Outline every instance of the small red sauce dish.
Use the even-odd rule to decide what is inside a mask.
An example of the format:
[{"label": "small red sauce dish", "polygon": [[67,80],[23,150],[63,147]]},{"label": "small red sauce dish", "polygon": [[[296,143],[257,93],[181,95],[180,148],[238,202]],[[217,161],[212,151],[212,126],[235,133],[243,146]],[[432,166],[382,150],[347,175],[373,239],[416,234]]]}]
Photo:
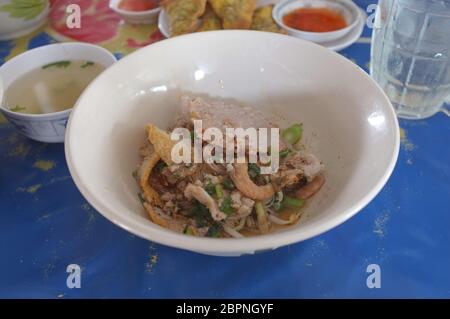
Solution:
[{"label": "small red sauce dish", "polygon": [[288,0],[280,3],[275,6],[273,12],[273,17],[275,21],[291,35],[300,38],[318,43],[332,41],[343,37],[356,27],[361,18],[359,9],[351,0]]},{"label": "small red sauce dish", "polygon": [[156,0],[121,0],[118,5],[118,8],[123,10],[128,11],[138,12],[151,10],[159,7],[160,5],[160,1]]},{"label": "small red sauce dish", "polygon": [[159,0],[110,0],[110,8],[122,17],[125,22],[132,24],[150,24],[156,22],[158,16],[161,9]]}]

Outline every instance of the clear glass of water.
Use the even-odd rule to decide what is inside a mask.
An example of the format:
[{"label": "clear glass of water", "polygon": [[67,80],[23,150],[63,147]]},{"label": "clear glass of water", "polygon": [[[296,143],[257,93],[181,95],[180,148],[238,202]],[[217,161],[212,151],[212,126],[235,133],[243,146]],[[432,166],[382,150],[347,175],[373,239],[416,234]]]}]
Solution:
[{"label": "clear glass of water", "polygon": [[449,114],[444,102],[450,97],[450,0],[379,0],[372,37],[371,60],[371,74],[390,98],[399,117],[410,119],[420,119],[429,117],[441,110]]}]

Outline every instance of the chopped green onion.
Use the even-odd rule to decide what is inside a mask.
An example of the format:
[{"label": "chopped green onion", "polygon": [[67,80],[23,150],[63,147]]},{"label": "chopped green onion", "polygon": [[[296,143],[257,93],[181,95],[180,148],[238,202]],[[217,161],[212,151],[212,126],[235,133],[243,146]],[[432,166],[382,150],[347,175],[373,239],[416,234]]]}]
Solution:
[{"label": "chopped green onion", "polygon": [[205,191],[210,195],[214,195],[216,193],[215,186],[213,183],[207,183],[205,187]]},{"label": "chopped green onion", "polygon": [[284,195],[282,203],[282,206],[287,206],[293,208],[300,208],[304,206],[305,202],[304,200],[291,197]]},{"label": "chopped green onion", "polygon": [[231,191],[235,189],[235,185],[233,183],[230,179],[225,179],[223,182],[223,184],[224,188]]},{"label": "chopped green onion", "polygon": [[137,169],[133,171],[132,174],[133,178],[138,179],[138,170]]},{"label": "chopped green onion", "polygon": [[301,138],[303,133],[303,126],[300,124],[295,124],[290,127],[286,129],[282,132],[282,136],[285,141],[290,144],[293,145],[300,141]]},{"label": "chopped green onion", "polygon": [[277,211],[281,209],[281,205],[282,206],[280,202],[277,202],[273,203],[272,207]]},{"label": "chopped green onion", "polygon": [[15,107],[10,109],[10,111],[17,112],[21,112],[27,109],[24,107],[19,106],[21,105],[16,105]]},{"label": "chopped green onion", "polygon": [[256,214],[258,215],[263,214],[265,214],[265,210],[263,204],[260,202],[256,202],[255,205]]},{"label": "chopped green onion", "polygon": [[71,63],[71,61],[60,61],[52,63],[42,66],[42,69],[46,69],[52,67],[63,68],[67,68]]},{"label": "chopped green onion", "polygon": [[248,173],[251,178],[255,178],[259,176],[260,176],[261,172],[260,168],[257,164],[253,163],[249,163],[248,166]]},{"label": "chopped green onion", "polygon": [[167,164],[164,161],[160,160],[155,166],[155,169],[157,172],[161,172],[166,166],[167,168]]},{"label": "chopped green onion", "polygon": [[288,156],[292,151],[289,149],[286,149],[282,150],[279,154],[280,157],[283,158]]},{"label": "chopped green onion", "polygon": [[183,232],[185,235],[194,236],[195,234],[191,226],[190,225],[186,225],[186,226],[183,231]]},{"label": "chopped green onion", "polygon": [[220,210],[226,214],[226,215],[230,215],[234,211],[232,207],[232,201],[230,196],[228,196],[223,199],[221,204],[220,206]]},{"label": "chopped green onion", "polygon": [[206,234],[207,237],[211,237],[218,238],[222,230],[222,225],[216,222],[211,226],[209,228]]},{"label": "chopped green onion", "polygon": [[207,207],[197,201],[196,200],[193,207],[190,211],[190,216],[194,218],[197,227],[200,228],[204,227],[212,223],[213,221],[209,211]]},{"label": "chopped green onion", "polygon": [[262,203],[260,202],[256,202],[255,205],[256,216],[257,218],[259,228],[262,233],[267,233],[269,230],[269,228],[266,213],[265,209]]},{"label": "chopped green onion", "polygon": [[95,63],[91,61],[88,61],[86,62],[80,66],[82,67],[80,68],[84,68],[94,65]]},{"label": "chopped green onion", "polygon": [[216,184],[215,187],[215,193],[217,198],[220,199],[224,197],[224,195],[223,188],[221,184]]}]

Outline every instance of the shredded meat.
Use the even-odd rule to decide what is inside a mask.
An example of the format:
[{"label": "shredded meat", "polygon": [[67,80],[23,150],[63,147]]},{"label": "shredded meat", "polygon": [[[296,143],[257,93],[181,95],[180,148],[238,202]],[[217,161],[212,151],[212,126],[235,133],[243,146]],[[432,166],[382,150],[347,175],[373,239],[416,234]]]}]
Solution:
[{"label": "shredded meat", "polygon": [[227,217],[226,214],[221,211],[220,210],[216,202],[202,187],[193,184],[189,184],[186,188],[184,193],[186,198],[190,199],[194,198],[204,205],[209,209],[212,218],[217,221],[223,220]]}]

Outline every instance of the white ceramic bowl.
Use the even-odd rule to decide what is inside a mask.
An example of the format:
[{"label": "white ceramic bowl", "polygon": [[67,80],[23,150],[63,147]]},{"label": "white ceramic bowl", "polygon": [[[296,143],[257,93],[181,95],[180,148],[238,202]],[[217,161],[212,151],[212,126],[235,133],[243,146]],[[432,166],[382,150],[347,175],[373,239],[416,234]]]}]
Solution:
[{"label": "white ceramic bowl", "polygon": [[151,24],[156,22],[161,9],[160,7],[151,10],[141,11],[130,11],[121,9],[118,7],[121,0],[110,0],[110,8],[121,16],[124,21],[130,24]]},{"label": "white ceramic bowl", "polygon": [[[387,97],[375,82],[360,68],[340,55],[313,43],[274,33],[235,30],[196,33],[159,42],[144,48],[124,58],[97,78],[85,91],[78,101],[69,120],[65,149],[69,169],[77,186],[86,199],[109,220],[138,236],[166,245],[208,254],[227,256],[253,253],[295,243],[320,234],[344,222],[366,206],[377,194],[389,178],[397,159],[399,148],[399,127],[395,113]],[[233,98],[244,104],[252,105],[281,119],[284,126],[297,122],[304,123],[304,141],[309,149],[323,161],[326,167],[326,184],[306,208],[305,218],[297,225],[272,234],[244,239],[220,239],[191,237],[176,233],[153,224],[146,215],[137,195],[139,189],[131,174],[140,162],[138,151],[145,138],[145,126],[150,122],[164,128],[173,123],[176,106],[183,91],[193,94],[206,94],[218,98]]]},{"label": "white ceramic bowl", "polygon": [[30,12],[30,8],[20,8],[20,6],[13,8],[12,7],[16,2],[13,3],[11,0],[0,0],[0,40],[6,40],[16,38],[32,32],[43,25],[46,21],[49,11],[49,4],[47,0],[40,0],[42,3],[42,7],[37,6],[34,12],[35,16],[31,18],[26,17]]},{"label": "white ceramic bowl", "polygon": [[[345,36],[357,26],[360,19],[361,19],[360,8],[350,0],[288,0],[277,4],[274,8],[273,13],[273,18],[279,26],[285,29],[288,33],[290,35],[306,40],[318,43],[322,43],[336,40]],[[311,32],[303,31],[291,28],[284,24],[283,19],[284,16],[294,10],[301,8],[310,8],[308,7],[319,8],[325,7],[338,12],[343,16],[347,23],[347,27],[339,30],[328,32]]]},{"label": "white ceramic bowl", "polygon": [[[0,77],[2,80],[5,93],[14,81],[23,75],[35,69],[47,64],[64,60],[83,60],[92,61],[107,67],[116,62],[115,56],[105,49],[95,45],[82,43],[58,43],[36,48],[21,54],[8,61],[0,67]],[[0,110],[7,119],[23,134],[31,139],[43,142],[64,142],[65,129],[71,109],[66,110],[59,112],[44,114],[27,114],[10,111],[8,107],[2,102],[0,105]]]}]

